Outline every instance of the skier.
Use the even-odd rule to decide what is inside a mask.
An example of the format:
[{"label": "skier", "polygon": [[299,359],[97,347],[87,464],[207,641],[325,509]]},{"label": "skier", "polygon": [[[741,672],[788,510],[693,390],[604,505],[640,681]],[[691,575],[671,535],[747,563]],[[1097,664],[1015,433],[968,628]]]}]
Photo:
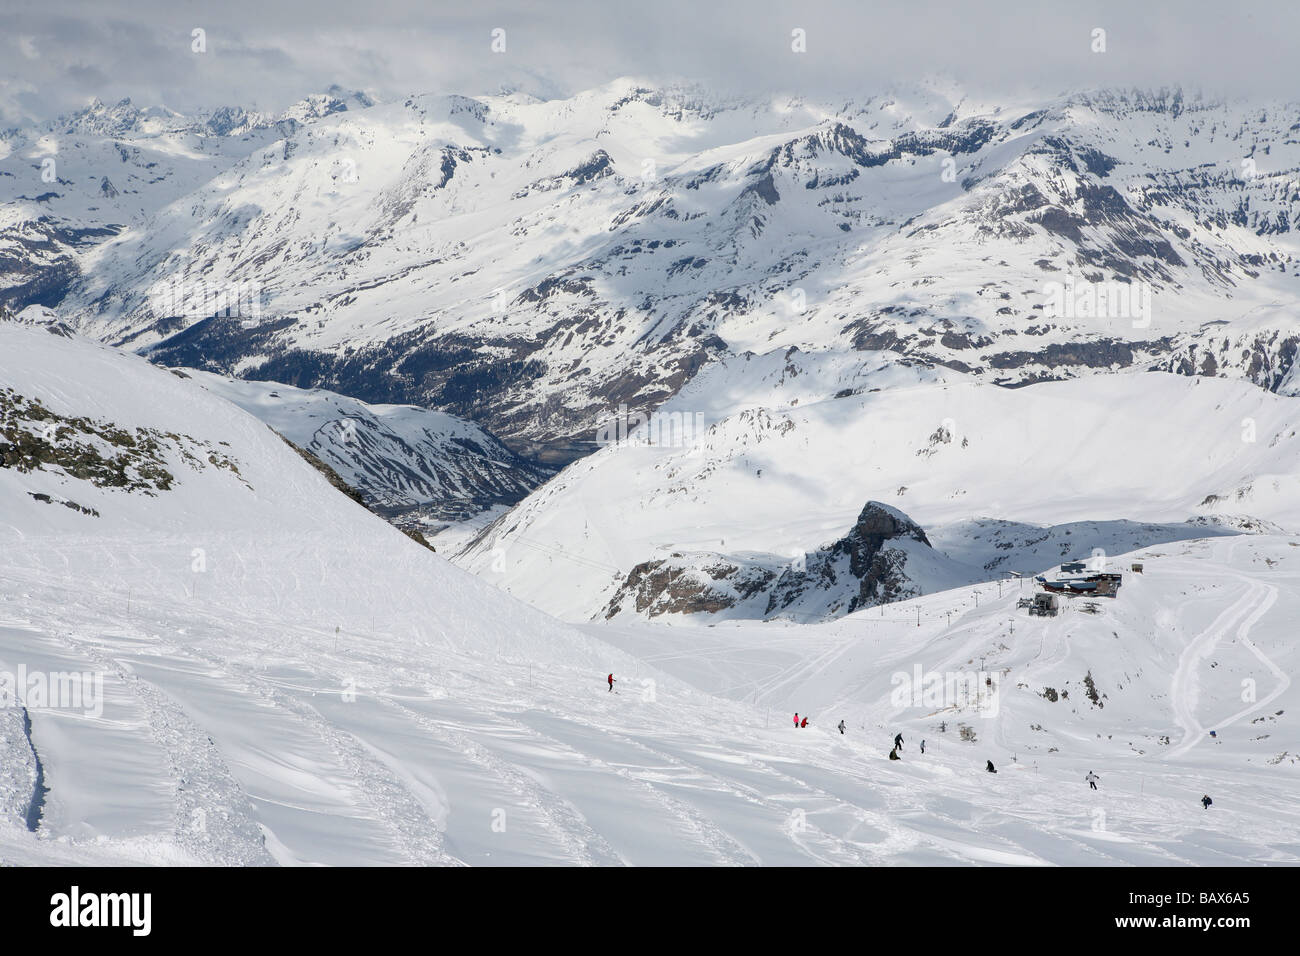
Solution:
[{"label": "skier", "polygon": [[609,691],[612,692],[615,679],[612,673],[608,675],[608,679]]},{"label": "skier", "polygon": [[1203,805],[1204,809],[1208,810],[1208,808],[1213,802],[1208,795],[1203,795],[1201,801]]},{"label": "skier", "polygon": [[998,773],[990,759],[986,763],[986,771],[990,773]]},{"label": "skier", "polygon": [[889,755],[889,759],[894,760],[901,760],[897,752],[897,748],[891,750]]},{"label": "skier", "polygon": [[793,717],[795,729],[799,728],[800,718],[797,712],[796,712]]},{"label": "skier", "polygon": [[925,752],[925,738],[920,743],[920,751],[923,755]]},{"label": "skier", "polygon": [[801,722],[800,725],[801,728],[807,728],[808,718],[804,717]]},{"label": "skier", "polygon": [[846,726],[843,718],[838,725],[839,732],[843,735],[845,732],[845,728]]},{"label": "skier", "polygon": [[1097,782],[1099,781],[1099,777],[1091,770],[1088,775],[1084,778],[1092,790],[1097,790]]},{"label": "skier", "polygon": [[903,744],[903,740],[901,732],[897,733],[894,741],[894,745],[896,749],[901,749]]}]

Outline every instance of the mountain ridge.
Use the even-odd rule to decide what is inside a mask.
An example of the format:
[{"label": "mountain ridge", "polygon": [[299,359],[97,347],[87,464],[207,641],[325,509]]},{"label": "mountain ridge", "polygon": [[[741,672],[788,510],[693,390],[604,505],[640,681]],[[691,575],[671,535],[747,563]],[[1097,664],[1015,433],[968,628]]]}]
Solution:
[{"label": "mountain ridge", "polygon": [[[406,403],[438,408],[485,426],[516,448],[539,450],[562,462],[590,451],[592,433],[618,405],[649,412],[669,399],[705,366],[732,356],[789,349],[874,367],[880,352],[956,381],[971,377],[1007,385],[1144,369],[1244,378],[1274,392],[1295,394],[1297,251],[1293,226],[1300,201],[1300,144],[1295,106],[1198,100],[1179,91],[1088,91],[1035,102],[990,104],[928,89],[824,104],[799,99],[747,100],[625,79],[561,100],[423,95],[366,108],[330,111],[276,139],[251,139],[216,178],[148,211],[146,222],[64,251],[77,268],[41,293],[85,333],[150,353],[160,363],[335,390],[372,403]],[[156,314],[155,286],[203,282],[256,287],[262,314],[236,321],[197,314]],[[1153,304],[1147,315],[1049,315],[1049,283],[1143,285]]]}]

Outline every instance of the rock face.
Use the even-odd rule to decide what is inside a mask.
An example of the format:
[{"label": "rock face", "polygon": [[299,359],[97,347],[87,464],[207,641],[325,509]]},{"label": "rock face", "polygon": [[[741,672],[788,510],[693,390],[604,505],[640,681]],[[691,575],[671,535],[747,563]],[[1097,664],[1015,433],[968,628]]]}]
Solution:
[{"label": "rock face", "polygon": [[909,551],[902,542],[913,542],[929,550],[931,546],[923,530],[902,512],[877,501],[868,501],[850,532],[842,538],[822,548],[807,558],[804,569],[792,568],[786,570],[771,591],[765,616],[773,616],[786,609],[797,606],[808,596],[820,592],[832,599],[837,611],[843,601],[843,614],[862,608],[918,596],[920,588],[907,574]]},{"label": "rock face", "polygon": [[675,551],[670,558],[645,561],[634,567],[607,606],[604,617],[612,618],[629,609],[648,618],[667,614],[719,614],[747,607],[764,594],[769,585],[778,577],[778,571],[760,564],[707,553],[689,555]]},{"label": "rock face", "polygon": [[635,566],[607,604],[604,615],[607,619],[628,613],[644,616],[708,614],[732,618],[817,620],[841,616],[866,607],[907,599],[929,590],[963,584],[978,577],[977,573],[934,552],[923,530],[905,514],[876,500],[867,502],[848,534],[793,562],[774,555],[726,555],[704,552],[674,552],[667,558],[649,560]]},{"label": "rock face", "polygon": [[[197,472],[208,467],[225,470],[239,477],[238,464],[221,448],[180,434],[149,429],[129,429],[101,420],[55,414],[38,399],[24,396],[7,387],[0,387],[0,469],[14,469],[17,473],[47,472],[90,483],[94,488],[113,489],[153,496],[172,490],[176,481],[174,460],[179,458]],[[98,515],[95,511],[64,500],[60,502],[85,514]],[[37,500],[52,503],[50,495],[32,494]]]}]

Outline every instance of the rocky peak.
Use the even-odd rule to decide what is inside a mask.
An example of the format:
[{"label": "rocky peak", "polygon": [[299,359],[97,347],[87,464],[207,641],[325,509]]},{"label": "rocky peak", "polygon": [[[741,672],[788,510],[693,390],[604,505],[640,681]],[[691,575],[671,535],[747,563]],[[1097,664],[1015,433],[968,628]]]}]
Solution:
[{"label": "rocky peak", "polygon": [[837,617],[865,607],[911,598],[924,592],[918,574],[932,586],[940,581],[947,586],[966,583],[971,571],[934,553],[922,528],[899,510],[874,500],[864,506],[849,532],[792,565],[785,556],[674,552],[670,557],[647,561],[635,566],[605,606],[606,619],[628,612],[650,617],[666,614],[706,614],[737,618],[768,618],[793,617],[802,621]]},{"label": "rocky peak", "polygon": [[797,605],[805,605],[811,592],[824,592],[817,601],[831,600],[830,610],[848,613],[859,608],[909,598],[921,592],[908,573],[909,541],[930,549],[930,543],[921,527],[902,512],[880,501],[867,501],[848,534],[808,555],[804,567],[786,570],[772,589],[766,612],[768,617]]},{"label": "rocky peak", "polygon": [[871,500],[865,504],[850,532],[842,540],[863,548],[877,548],[886,540],[899,537],[909,537],[926,545],[930,544],[922,528],[902,512],[882,502]]}]

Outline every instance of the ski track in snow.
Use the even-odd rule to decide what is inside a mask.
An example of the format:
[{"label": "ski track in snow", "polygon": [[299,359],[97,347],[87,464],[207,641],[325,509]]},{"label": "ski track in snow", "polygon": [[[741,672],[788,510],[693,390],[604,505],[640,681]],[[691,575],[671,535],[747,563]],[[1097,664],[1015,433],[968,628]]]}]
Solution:
[{"label": "ski track in snow", "polygon": [[[102,714],[26,700],[48,790],[38,833],[25,829],[35,773],[28,741],[11,718],[1,724],[0,863],[376,865],[870,865],[885,864],[1102,865],[1300,863],[1300,812],[1296,784],[1293,620],[1300,605],[1300,541],[1276,532],[1224,541],[1221,528],[1132,553],[1148,567],[1112,602],[1072,602],[1058,619],[1028,618],[1014,606],[1022,588],[957,587],[824,623],[718,621],[560,623],[427,551],[341,495],[260,421],[184,379],[102,346],[0,322],[2,384],[72,414],[227,448],[238,473],[167,446],[174,487],[137,495],[48,469],[0,469],[0,665],[103,676]],[[922,670],[970,672],[977,666],[1004,675],[995,714],[969,701],[894,699],[893,678]],[[1043,390],[1057,409],[1078,398],[1110,418],[1115,406],[1078,385]],[[1177,402],[1197,388],[1242,401],[1239,390],[1164,380],[1160,395]],[[739,485],[719,523],[749,526],[750,502]],[[580,591],[558,568],[543,584],[561,602]],[[1235,681],[1261,679],[1262,697],[1243,709]],[[841,508],[858,490],[825,487],[823,506]],[[41,490],[100,512],[53,507],[32,497]],[[949,408],[944,392],[916,392],[929,414]],[[511,584],[525,576],[531,557],[511,552]],[[821,442],[856,450],[829,420]],[[1206,726],[1244,729],[1205,747]],[[858,421],[859,402],[817,411]],[[632,505],[591,520],[636,522]],[[896,731],[907,739],[900,762],[885,757]],[[910,448],[910,412],[890,432]],[[1090,792],[1081,778],[1096,766],[1103,790]],[[1105,395],[1124,397],[1132,383],[1109,382]],[[1270,428],[1284,426],[1285,409],[1269,406]],[[786,723],[795,709],[811,719],[807,730]],[[1208,815],[1195,802],[1205,791],[1216,797]],[[1124,473],[1119,489],[1128,501],[1134,478]],[[779,496],[763,504],[799,513]],[[1070,546],[1095,533],[1085,521]],[[1069,508],[1102,507],[1084,495]]]},{"label": "ski track in snow", "polygon": [[[1216,545],[1216,552],[1229,575],[1246,585],[1246,593],[1216,619],[1213,624],[1189,643],[1181,656],[1174,676],[1171,694],[1177,720],[1184,731],[1184,739],[1169,752],[1171,757],[1183,756],[1207,738],[1209,730],[1222,730],[1261,710],[1287,690],[1292,681],[1249,638],[1251,628],[1266,615],[1278,599],[1277,587],[1229,570],[1236,543],[1232,541]],[[1234,625],[1238,625],[1235,637],[1259,659],[1278,681],[1278,686],[1266,697],[1207,728],[1194,716],[1198,697],[1198,670],[1202,663],[1215,649]]]},{"label": "ski track in snow", "polygon": [[[710,853],[716,864],[752,864],[760,862],[758,858],[733,837],[695,809],[690,802],[670,795],[664,783],[657,783],[647,778],[654,772],[653,768],[612,764],[600,758],[572,749],[571,753],[589,766],[614,773],[630,781],[659,804],[672,816],[678,819],[696,842]],[[646,747],[641,741],[618,737],[582,721],[585,733],[603,733],[672,763],[672,758]],[[538,734],[542,739],[564,746],[563,742],[547,736]],[[536,728],[521,721],[519,727],[538,733]],[[569,716],[556,714],[561,721],[572,721]],[[678,762],[677,767],[685,767]]]},{"label": "ski track in snow", "polygon": [[[771,853],[751,848],[744,831],[756,824],[782,834],[794,854],[816,864],[880,864],[924,850],[973,862],[1028,865],[1067,861],[1070,854],[1059,847],[1045,856],[1025,842],[1041,822],[1036,805],[1002,808],[995,828],[987,810],[976,816],[978,840],[970,840],[971,816],[947,812],[942,798],[931,798],[927,811],[919,815],[915,792],[895,766],[873,773],[870,764],[842,763],[835,754],[860,754],[862,745],[813,728],[799,743],[831,738],[829,753],[807,746],[805,757],[736,750],[729,732],[713,740],[665,746],[680,735],[633,730],[545,704],[521,710],[508,704],[514,693],[487,695],[460,721],[447,721],[389,692],[361,691],[423,735],[456,750],[519,797],[519,806],[536,812],[562,858],[584,866],[633,863],[595,828],[568,796],[542,783],[494,743],[506,734],[596,772],[622,777],[678,822],[680,836],[702,849],[713,863],[747,865],[771,861]],[[293,862],[300,858],[273,830],[253,829],[267,838],[249,840],[249,825],[258,816],[207,735],[170,696],[140,674],[136,658],[148,633],[95,634],[88,620],[55,640],[60,647],[117,676],[147,707],[152,735],[165,744],[179,780],[200,780],[211,792],[203,806],[238,807],[235,845],[213,833],[193,830],[192,813],[200,807],[178,786],[175,836],[198,861]],[[199,665],[246,698],[262,701],[306,727],[333,752],[409,864],[462,864],[445,847],[436,817],[368,739],[322,715],[305,685],[267,675],[260,655],[237,649],[237,655],[169,643],[150,652]],[[1171,696],[1186,739],[1166,756],[1182,756],[1199,740],[1194,667],[1235,626],[1243,638],[1276,600],[1276,590],[1241,576],[1246,589],[1182,650]],[[333,651],[306,653],[286,640],[275,642],[277,671],[309,673],[315,689],[343,686],[347,674],[356,674],[359,686],[380,675],[385,659],[359,650],[350,662],[332,660]],[[1084,860],[1110,866],[1133,861],[1120,847],[1169,863],[1181,859],[1159,842],[1090,831],[1086,815],[1072,828],[1066,820],[1052,832]],[[834,641],[803,661],[756,685],[763,696],[792,689],[845,656],[852,641]],[[1072,620],[1047,621],[1043,652],[1020,677],[1047,673],[1069,654]],[[988,639],[965,622],[951,632],[961,641],[944,660],[944,666],[966,660]],[[440,675],[409,660],[402,684],[437,684]],[[913,741],[903,766],[939,781],[952,772],[916,760]],[[191,617],[187,629],[194,636],[220,624],[238,631],[240,623]],[[1283,679],[1276,690],[1223,726],[1263,707],[1287,688]],[[606,698],[595,694],[600,705],[628,704],[626,693]],[[97,600],[87,597],[75,608],[88,618]],[[846,783],[870,799],[845,799]],[[176,617],[186,610],[183,600],[165,616]],[[1022,834],[1010,819],[1032,828]]]},{"label": "ski track in snow", "polygon": [[[238,671],[239,679],[246,690],[277,707],[292,713],[310,728],[336,754],[366,797],[371,809],[393,834],[394,843],[413,865],[464,865],[444,850],[439,829],[401,779],[360,740],[325,720],[314,707],[277,689],[274,684],[243,668]],[[214,666],[230,666],[216,658],[204,656]]]},{"label": "ski track in snow", "polygon": [[[1243,843],[1235,846],[1183,823],[1188,808],[1170,791],[1197,789],[1201,770],[1178,762],[1198,740],[1196,666],[1234,627],[1245,648],[1252,629],[1280,599],[1276,586],[1231,571],[1232,594],[1213,598],[1215,617],[1178,654],[1170,702],[1185,740],[1144,769],[1161,792],[1140,797],[1128,774],[1103,772],[1103,791],[1061,792],[1061,776],[1002,762],[998,776],[984,775],[977,757],[989,732],[1005,751],[1015,744],[1002,720],[983,725],[977,750],[932,733],[927,757],[917,754],[914,717],[891,706],[870,717],[871,730],[842,737],[829,729],[764,728],[759,707],[701,693],[657,675],[659,702],[644,699],[633,680],[612,696],[583,667],[538,668],[530,688],[528,662],[500,655],[496,642],[482,655],[454,651],[438,636],[406,645],[383,623],[342,632],[337,651],[332,626],[310,620],[271,624],[261,608],[209,602],[176,588],[135,594],[131,618],[105,628],[104,609],[123,602],[123,594],[86,590],[35,569],[10,576],[26,607],[58,609],[12,621],[59,652],[109,674],[148,714],[147,735],[167,754],[173,797],[171,840],[187,863],[310,863],[343,857],[314,849],[316,837],[285,820],[318,820],[306,804],[274,810],[290,793],[271,793],[250,769],[249,745],[208,724],[216,705],[239,700],[276,741],[311,740],[327,761],[299,769],[354,794],[359,831],[375,843],[354,848],[358,861],[448,865],[496,860],[622,865],[680,860],[724,865],[783,864],[851,865],[956,861],[1001,865],[1131,864],[1300,859],[1273,835],[1298,819],[1276,783],[1261,776],[1257,804],[1268,811],[1252,820],[1223,800],[1222,818]],[[852,628],[810,638],[803,657],[759,680],[725,682],[746,701],[812,693],[809,683],[852,667],[862,637]],[[1012,679],[1034,683],[1072,659],[1086,619],[1073,614],[1017,628],[1012,644],[1026,652]],[[943,629],[909,633],[938,668],[962,666],[997,644],[997,607]],[[325,570],[317,555],[295,546],[296,573],[276,582],[277,607]],[[917,645],[873,643],[873,672],[884,674],[917,658]],[[486,835],[488,807],[507,807],[511,824],[497,852]],[[826,715],[869,690],[849,682],[807,712]],[[908,729],[902,764],[885,760],[886,726]],[[1279,686],[1219,727],[1239,720],[1277,699],[1290,685],[1274,668]],[[659,654],[661,664],[710,667],[706,655]],[[99,548],[96,561],[146,567],[144,560]],[[76,565],[69,550],[53,560],[56,568]],[[252,561],[239,561],[240,576],[259,574]],[[347,685],[356,686],[357,703],[341,697]],[[1105,810],[1106,826],[1095,827],[1095,810]],[[461,807],[478,792],[483,806]]]},{"label": "ski track in snow", "polygon": [[576,863],[586,866],[609,864],[627,865],[628,861],[591,827],[578,810],[561,795],[540,784],[529,775],[445,722],[437,722],[391,699],[385,699],[386,704],[399,710],[424,731],[455,746],[470,759],[498,778],[517,794],[526,806],[536,809],[542,816],[547,826]]}]

